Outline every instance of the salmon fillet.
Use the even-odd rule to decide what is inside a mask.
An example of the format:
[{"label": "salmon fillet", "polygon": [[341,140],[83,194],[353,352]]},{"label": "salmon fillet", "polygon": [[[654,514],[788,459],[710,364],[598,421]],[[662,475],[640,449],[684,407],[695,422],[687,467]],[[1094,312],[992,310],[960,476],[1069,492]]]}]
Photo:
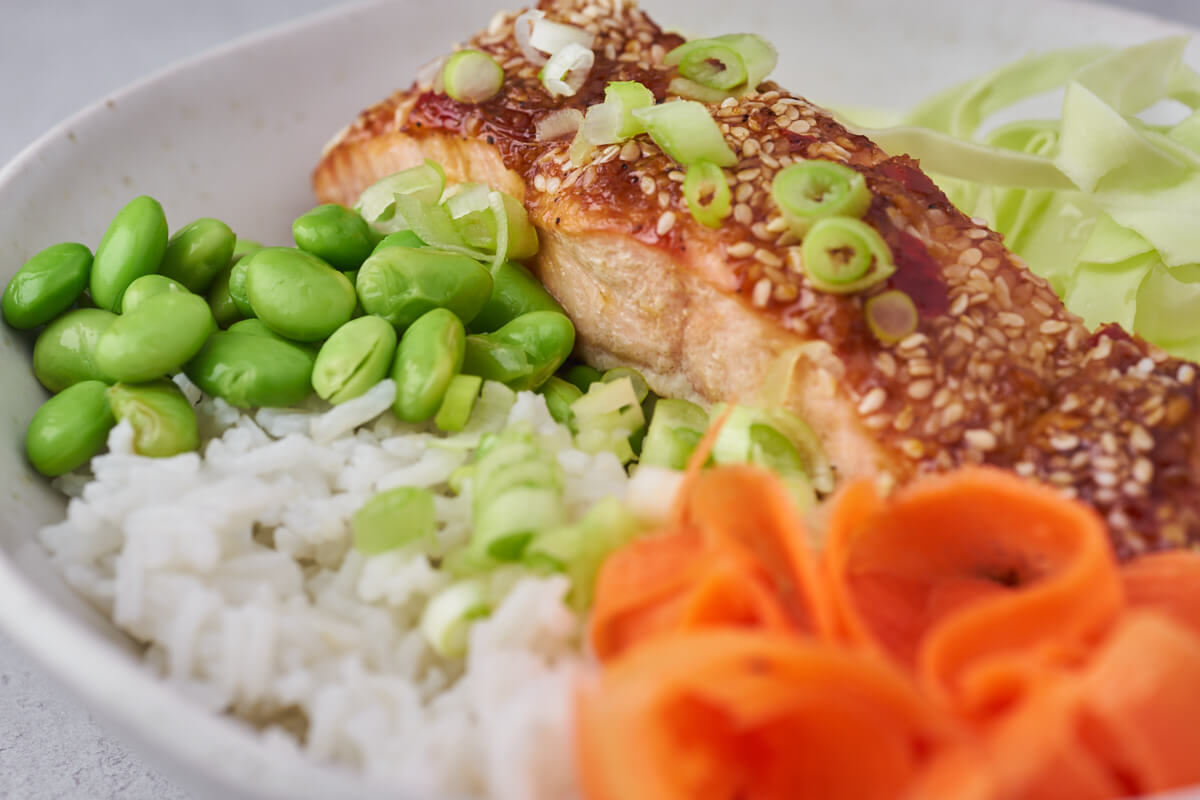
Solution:
[{"label": "salmon fillet", "polygon": [[[646,135],[599,150],[578,167],[568,157],[571,136],[540,142],[535,124],[560,108],[584,108],[601,101],[608,80],[640,80],[662,101],[675,70],[663,64],[665,54],[682,42],[623,0],[542,0],[547,17],[593,31],[597,62],[576,96],[552,100],[513,38],[514,13],[501,13],[468,45],[490,53],[507,73],[500,94],[479,105],[461,104],[417,82],[365,111],[328,146],[312,176],[318,200],[353,205],[363,188],[386,174],[433,159],[443,164],[449,181],[484,181],[522,200],[541,238],[541,249],[530,265],[578,328],[579,354],[595,366],[634,365],[660,394],[709,401],[751,399],[769,371],[782,402],[815,428],[841,477],[871,476],[891,484],[969,463],[989,463],[1050,484],[1094,506],[1110,525],[1115,551],[1123,557],[1154,549],[1200,546],[1197,368],[1111,325],[1092,333],[987,225],[956,210],[912,158],[888,155],[866,138],[845,130],[825,111],[767,81],[747,96],[709,107],[740,162],[730,171],[734,213],[716,230],[694,222],[682,197],[682,171]],[[800,158],[833,160],[862,172],[875,197],[865,217],[892,249],[897,270],[885,284],[861,295],[833,295],[812,289],[799,263],[797,242],[769,195],[775,172]],[[862,313],[865,296],[893,287],[911,296],[921,316],[917,330],[897,344],[884,345],[869,332]]]}]

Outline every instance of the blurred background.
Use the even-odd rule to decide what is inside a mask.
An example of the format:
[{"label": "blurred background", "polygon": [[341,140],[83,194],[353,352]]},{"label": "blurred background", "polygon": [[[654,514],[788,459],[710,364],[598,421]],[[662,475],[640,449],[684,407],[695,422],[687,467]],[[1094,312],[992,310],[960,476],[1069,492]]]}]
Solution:
[{"label": "blurred background", "polygon": [[[250,33],[338,5],[334,0],[208,0],[186,3],[151,0],[115,0],[99,3],[76,0],[45,0],[35,3],[0,0],[4,19],[0,26],[0,165],[7,162],[50,127],[82,108],[166,65]],[[189,796],[145,764],[94,722],[86,710],[59,689],[5,639],[0,636],[0,798],[58,798],[100,800],[183,800]],[[1090,0],[1095,4],[1118,6],[1200,27],[1200,0]],[[320,53],[313,53],[314,68],[320,67]]]}]

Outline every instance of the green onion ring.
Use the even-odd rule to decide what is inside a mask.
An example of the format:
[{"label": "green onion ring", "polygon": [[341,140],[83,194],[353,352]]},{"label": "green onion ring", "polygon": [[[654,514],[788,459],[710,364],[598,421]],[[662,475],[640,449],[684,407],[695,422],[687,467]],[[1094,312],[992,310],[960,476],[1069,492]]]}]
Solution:
[{"label": "green onion ring", "polygon": [[716,228],[732,211],[731,192],[724,173],[715,163],[701,160],[688,167],[683,184],[684,198],[691,214],[696,221],[710,228]]},{"label": "green onion ring", "polygon": [[868,326],[879,341],[885,344],[893,344],[903,339],[915,331],[918,323],[918,314],[915,304],[909,296],[900,290],[889,290],[869,298],[866,302],[864,312]]},{"label": "green onion ring", "polygon": [[746,82],[747,73],[744,61],[737,51],[727,45],[711,40],[698,43],[685,53],[679,64],[678,69],[680,75],[709,88],[728,91]]},{"label": "green onion ring", "polygon": [[802,238],[818,219],[835,216],[861,218],[871,204],[872,195],[862,174],[851,168],[832,161],[810,160],[794,163],[777,173],[772,184],[772,195],[793,233]]},{"label": "green onion ring", "polygon": [[846,217],[825,217],[815,223],[801,244],[801,254],[806,275],[814,287],[821,291],[844,294],[860,291],[884,280],[896,271],[889,248],[876,231],[863,221]]}]

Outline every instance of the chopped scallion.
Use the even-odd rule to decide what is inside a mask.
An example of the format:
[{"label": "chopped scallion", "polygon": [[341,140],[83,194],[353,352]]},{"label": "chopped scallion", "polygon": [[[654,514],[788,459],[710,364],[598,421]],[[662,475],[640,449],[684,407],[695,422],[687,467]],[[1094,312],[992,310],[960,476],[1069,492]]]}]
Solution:
[{"label": "chopped scallion", "polygon": [[376,182],[362,192],[355,208],[378,233],[390,233],[405,229],[404,219],[395,217],[395,199],[397,195],[412,196],[424,203],[438,203],[445,188],[445,174],[440,164],[427,158],[423,164],[389,175]]},{"label": "chopped scallion", "polygon": [[561,424],[567,425],[574,430],[574,416],[571,410],[571,405],[583,396],[583,392],[576,386],[557,376],[552,376],[535,391],[544,397],[549,411],[552,417]]},{"label": "chopped scallion", "polygon": [[721,130],[705,106],[697,102],[684,100],[668,102],[636,110],[632,112],[645,126],[647,131],[656,144],[670,157],[684,166],[689,166],[699,161],[708,161],[722,167],[734,166],[737,162],[737,157],[726,142]]},{"label": "chopped scallion", "polygon": [[864,307],[864,312],[868,326],[877,339],[886,344],[892,344],[905,338],[916,330],[918,322],[918,313],[914,303],[908,295],[899,290],[889,290],[868,299]]},{"label": "chopped scallion", "polygon": [[710,228],[716,228],[732,211],[732,195],[724,173],[715,163],[701,160],[688,166],[683,184],[683,195],[691,214],[696,221]]},{"label": "chopped scallion", "polygon": [[492,611],[487,584],[483,579],[475,578],[457,582],[441,590],[430,599],[422,615],[419,627],[432,648],[444,657],[453,658],[460,657],[466,652],[471,621],[487,616]]},{"label": "chopped scallion", "polygon": [[778,58],[775,48],[763,37],[753,34],[730,34],[712,38],[689,41],[668,53],[664,61],[667,65],[677,66],[681,77],[695,86],[721,93],[721,97],[707,102],[717,102],[727,96],[740,96],[755,90],[776,65]]},{"label": "chopped scallion", "polygon": [[530,432],[515,428],[485,437],[478,450],[472,497],[474,529],[471,546],[474,551],[494,561],[511,561],[519,559],[526,545],[536,533],[562,524],[565,518],[562,471],[554,455],[544,450]]},{"label": "chopped scallion", "polygon": [[640,458],[640,464],[661,466],[682,471],[688,460],[709,424],[708,414],[699,406],[686,400],[665,398],[659,400],[650,419]]},{"label": "chopped scallion", "polygon": [[595,60],[595,55],[593,51],[576,42],[570,42],[554,53],[541,71],[543,85],[553,97],[574,96],[585,82]]},{"label": "chopped scallion", "polygon": [[497,62],[484,52],[477,50],[461,50],[450,55],[442,69],[442,83],[444,91],[454,100],[465,103],[480,103],[496,95],[502,86],[505,72]]},{"label": "chopped scallion", "polygon": [[817,220],[825,217],[840,216],[860,218],[870,206],[872,195],[862,174],[847,166],[830,161],[808,160],[792,164],[777,173],[772,183],[772,195],[793,233],[802,238]]},{"label": "chopped scallion", "polygon": [[530,32],[529,43],[534,49],[551,54],[556,54],[569,46],[574,45],[590,51],[594,45],[595,35],[585,29],[571,25],[555,22],[541,17],[534,21]]},{"label": "chopped scallion", "polygon": [[818,220],[807,233],[801,245],[801,253],[805,274],[817,290],[834,293],[851,293],[860,291],[887,279],[895,270],[889,247],[874,229],[861,220],[845,217],[827,217]]},{"label": "chopped scallion", "polygon": [[460,374],[453,377],[448,386],[441,405],[434,419],[436,426],[443,431],[452,432],[460,432],[466,427],[477,402],[482,384],[482,377]]},{"label": "chopped scallion", "polygon": [[351,523],[354,547],[361,552],[370,555],[382,553],[428,537],[434,533],[436,521],[433,495],[428,489],[413,487],[397,487],[374,495],[353,515]]}]

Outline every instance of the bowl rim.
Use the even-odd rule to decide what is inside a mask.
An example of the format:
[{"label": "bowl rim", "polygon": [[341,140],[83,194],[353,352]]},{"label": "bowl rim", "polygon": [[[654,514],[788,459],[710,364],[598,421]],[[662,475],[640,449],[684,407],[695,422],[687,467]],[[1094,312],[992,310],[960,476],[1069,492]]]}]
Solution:
[{"label": "bowl rim", "polygon": [[[140,662],[87,624],[58,609],[36,583],[25,576],[6,552],[0,549],[0,630],[37,664],[38,668],[99,718],[101,723],[118,731],[120,740],[189,789],[196,788],[194,776],[205,776],[204,791],[227,797],[296,797],[299,788],[307,798],[352,795],[363,798],[396,797],[396,787],[374,786],[367,777],[332,765],[321,764],[279,748],[267,748],[252,729],[228,715],[211,712],[189,700],[172,685],[149,674]],[[80,108],[19,150],[0,170],[0,190],[70,133],[105,111],[107,106],[252,46],[294,36],[327,23],[361,17],[365,20],[394,4],[396,0],[351,0],[243,35],[168,64]],[[1152,20],[1181,34],[1197,36],[1200,29],[1147,11],[1104,5],[1088,0],[1020,0],[1032,6],[1053,7],[1112,20]],[[161,729],[166,716],[189,735],[174,738],[169,744],[153,733]],[[1160,800],[1200,800],[1200,785],[1156,796]],[[23,546],[43,547],[32,531]],[[141,696],[136,704],[127,701],[131,685]],[[532,2],[498,3],[497,8]]]}]

